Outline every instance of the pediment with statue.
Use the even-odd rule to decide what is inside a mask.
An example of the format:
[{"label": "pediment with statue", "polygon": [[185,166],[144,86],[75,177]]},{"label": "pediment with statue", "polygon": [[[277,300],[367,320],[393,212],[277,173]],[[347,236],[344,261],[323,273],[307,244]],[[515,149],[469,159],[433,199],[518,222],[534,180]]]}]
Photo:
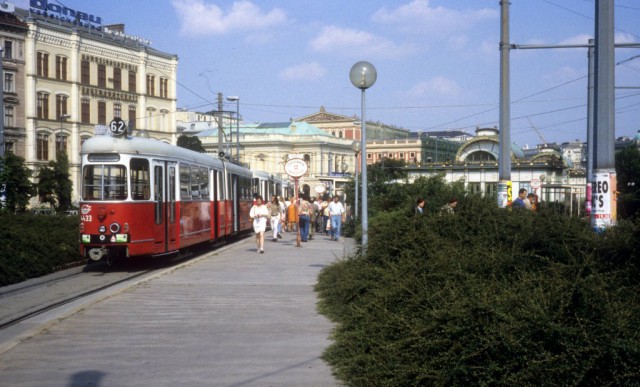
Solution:
[{"label": "pediment with statue", "polygon": [[327,112],[324,106],[321,106],[319,111],[315,113],[305,116],[293,119],[293,121],[302,122],[307,122],[311,123],[316,122],[336,122],[343,121],[352,122],[356,120],[356,118],[337,114]]}]

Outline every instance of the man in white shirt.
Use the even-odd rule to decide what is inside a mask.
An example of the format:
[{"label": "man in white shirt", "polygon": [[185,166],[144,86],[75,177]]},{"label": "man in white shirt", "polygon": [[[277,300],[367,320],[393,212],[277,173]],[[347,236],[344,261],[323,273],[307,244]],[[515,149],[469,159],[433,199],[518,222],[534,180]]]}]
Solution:
[{"label": "man in white shirt", "polygon": [[345,209],[343,205],[339,200],[339,196],[335,195],[332,202],[330,202],[328,206],[330,222],[331,222],[331,240],[338,241],[340,236],[340,232],[343,216]]}]

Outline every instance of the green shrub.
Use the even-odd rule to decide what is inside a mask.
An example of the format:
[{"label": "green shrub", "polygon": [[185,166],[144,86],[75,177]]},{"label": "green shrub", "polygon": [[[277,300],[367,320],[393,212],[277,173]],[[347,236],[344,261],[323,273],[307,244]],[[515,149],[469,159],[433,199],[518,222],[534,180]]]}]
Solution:
[{"label": "green shrub", "polygon": [[349,385],[640,385],[640,292],[638,262],[640,224],[624,222],[601,235],[595,234],[587,223],[550,211],[537,213],[500,209],[491,201],[469,195],[461,200],[455,216],[410,217],[402,210],[378,213],[369,226],[369,244],[367,252],[341,261],[323,270],[316,289],[320,297],[319,310],[337,323],[333,336],[335,342],[323,354],[337,376]]},{"label": "green shrub", "polygon": [[40,276],[53,272],[55,268],[79,260],[78,229],[78,218],[74,217],[57,215],[53,216],[24,214],[13,214],[4,212],[0,214],[0,238],[3,242],[0,246],[0,286],[3,286]]}]

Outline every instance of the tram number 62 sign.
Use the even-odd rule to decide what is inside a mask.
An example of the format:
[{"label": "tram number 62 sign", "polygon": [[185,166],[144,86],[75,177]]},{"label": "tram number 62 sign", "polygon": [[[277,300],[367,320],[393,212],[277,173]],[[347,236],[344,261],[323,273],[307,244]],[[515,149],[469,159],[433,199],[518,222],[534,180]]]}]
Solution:
[{"label": "tram number 62 sign", "polygon": [[114,135],[118,136],[123,135],[126,131],[126,123],[120,118],[116,117],[110,122],[109,127],[110,132]]},{"label": "tram number 62 sign", "polygon": [[308,168],[306,162],[301,159],[292,159],[287,161],[284,168],[286,173],[290,176],[294,178],[298,178],[306,174]]}]

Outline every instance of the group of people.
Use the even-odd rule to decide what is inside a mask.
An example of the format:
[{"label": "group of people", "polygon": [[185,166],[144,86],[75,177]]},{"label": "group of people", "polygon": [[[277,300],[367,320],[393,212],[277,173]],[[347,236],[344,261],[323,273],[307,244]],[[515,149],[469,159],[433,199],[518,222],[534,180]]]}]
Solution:
[{"label": "group of people", "polygon": [[[440,207],[439,214],[442,215],[455,214],[455,209],[458,203],[458,198],[452,197],[447,203]],[[424,198],[419,197],[416,202],[416,206],[414,209],[414,214],[417,216],[421,216],[426,215],[426,210],[425,208],[426,202]]]},{"label": "group of people", "polygon": [[519,189],[518,197],[512,203],[512,208],[521,208],[526,209],[531,211],[535,211],[538,201],[538,197],[534,193],[530,193],[524,188]]},{"label": "group of people", "polygon": [[345,208],[339,200],[339,196],[335,195],[331,201],[328,196],[318,200],[304,195],[299,198],[297,202],[272,195],[271,200],[266,204],[260,195],[256,195],[249,214],[253,222],[253,227],[256,237],[257,252],[264,254],[264,237],[267,227],[267,222],[269,221],[273,236],[272,241],[277,242],[284,232],[293,232],[299,230],[301,242],[306,242],[313,239],[316,232],[322,232],[330,236],[330,240],[339,241],[341,226],[345,219]]}]

